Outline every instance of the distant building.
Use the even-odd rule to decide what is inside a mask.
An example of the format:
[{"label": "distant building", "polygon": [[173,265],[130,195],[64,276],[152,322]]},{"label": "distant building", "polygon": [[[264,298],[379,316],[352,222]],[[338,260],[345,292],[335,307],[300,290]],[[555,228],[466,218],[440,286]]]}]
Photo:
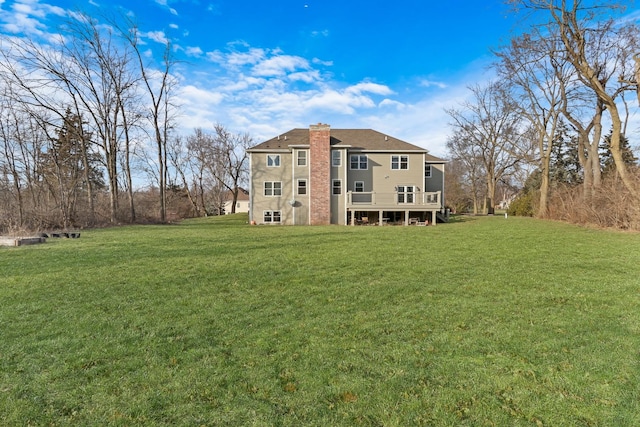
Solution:
[{"label": "distant building", "polygon": [[[249,202],[250,200],[249,193],[246,189],[240,188],[238,194],[237,198],[236,203],[235,213],[249,213]],[[224,214],[231,214],[232,212],[233,195],[230,191],[226,193],[225,201],[223,205],[223,210]]]}]

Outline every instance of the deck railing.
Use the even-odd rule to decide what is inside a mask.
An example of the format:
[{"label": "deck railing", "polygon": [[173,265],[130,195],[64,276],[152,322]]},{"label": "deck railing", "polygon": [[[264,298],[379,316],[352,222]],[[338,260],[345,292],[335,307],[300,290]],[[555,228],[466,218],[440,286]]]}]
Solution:
[{"label": "deck railing", "polygon": [[400,209],[404,207],[428,207],[432,208],[437,207],[441,207],[441,192],[395,192],[391,193],[371,192],[357,192],[347,191],[347,206],[350,207],[396,207]]}]

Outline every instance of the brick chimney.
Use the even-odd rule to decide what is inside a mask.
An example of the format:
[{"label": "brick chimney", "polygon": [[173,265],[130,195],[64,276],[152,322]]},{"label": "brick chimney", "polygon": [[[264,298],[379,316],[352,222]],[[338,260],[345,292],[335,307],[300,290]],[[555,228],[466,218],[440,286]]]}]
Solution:
[{"label": "brick chimney", "polygon": [[331,212],[331,164],[330,134],[330,125],[318,123],[317,125],[310,125],[309,131],[310,151],[310,225],[326,225],[330,224]]}]

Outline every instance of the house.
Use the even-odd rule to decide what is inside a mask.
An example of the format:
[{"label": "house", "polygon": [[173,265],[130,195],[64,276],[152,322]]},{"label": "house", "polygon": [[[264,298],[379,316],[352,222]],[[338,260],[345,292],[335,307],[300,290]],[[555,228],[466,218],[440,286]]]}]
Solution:
[{"label": "house", "polygon": [[[236,202],[235,213],[249,213],[249,200],[250,202],[249,192],[245,189],[239,188],[238,194]],[[225,201],[223,205],[223,210],[224,214],[230,214],[233,212],[232,207],[233,199],[233,195],[231,191],[228,191],[225,195]]]},{"label": "house", "polygon": [[307,129],[297,128],[248,149],[250,161],[250,222],[257,224],[317,225],[334,224],[416,224],[423,225],[436,222],[436,215],[443,210],[444,160],[430,155],[427,150],[370,129],[332,129],[326,124],[316,124]]}]

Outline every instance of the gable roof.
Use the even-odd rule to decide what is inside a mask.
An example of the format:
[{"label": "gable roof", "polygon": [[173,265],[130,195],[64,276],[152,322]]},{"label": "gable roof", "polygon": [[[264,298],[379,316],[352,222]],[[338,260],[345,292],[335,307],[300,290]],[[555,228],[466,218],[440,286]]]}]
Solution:
[{"label": "gable roof", "polygon": [[[373,151],[383,151],[396,152],[411,151],[424,153],[428,153],[428,150],[374,130],[370,129],[330,129],[330,143],[332,147],[347,147],[354,150]],[[305,128],[296,128],[255,146],[247,151],[280,150],[309,145],[309,129]],[[428,158],[433,161],[439,161],[443,160],[427,154]]]},{"label": "gable roof", "polygon": [[[248,190],[247,190],[243,188],[239,188],[237,199],[238,202],[243,201],[249,201],[250,199]],[[227,191],[224,196],[224,200],[228,201],[232,201],[233,199],[233,195],[231,191]]]}]

